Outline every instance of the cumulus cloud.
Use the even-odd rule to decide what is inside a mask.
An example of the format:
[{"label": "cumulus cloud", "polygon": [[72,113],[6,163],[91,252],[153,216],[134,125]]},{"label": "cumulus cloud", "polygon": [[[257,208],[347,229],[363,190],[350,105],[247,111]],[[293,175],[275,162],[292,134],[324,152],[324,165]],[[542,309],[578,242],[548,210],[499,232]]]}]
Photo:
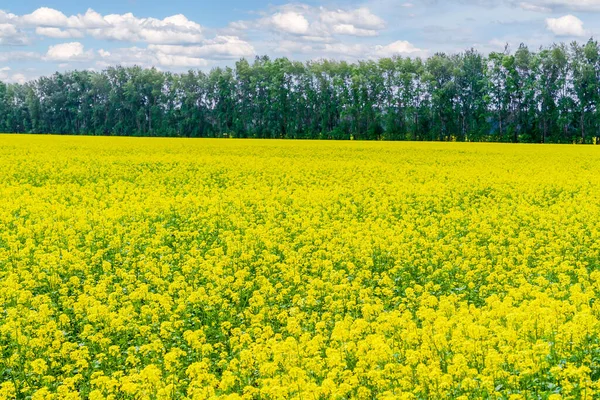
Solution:
[{"label": "cumulus cloud", "polygon": [[209,63],[207,60],[197,57],[192,57],[177,55],[172,55],[161,53],[157,53],[156,56],[159,64],[168,67],[205,67],[209,65]]},{"label": "cumulus cloud", "polygon": [[320,8],[320,18],[324,23],[334,25],[351,25],[359,28],[375,30],[380,30],[386,27],[384,20],[374,14],[366,7],[362,7],[354,10],[336,10],[332,11],[324,8]]},{"label": "cumulus cloud", "polygon": [[16,27],[15,25],[7,23],[0,23],[0,45],[5,45],[14,46],[25,45],[29,43],[29,41],[26,34]]},{"label": "cumulus cloud", "polygon": [[253,46],[248,42],[243,40],[236,36],[217,36],[215,39],[206,40],[202,47],[203,51],[203,55],[218,58],[218,57],[233,58],[246,57],[253,56],[256,52]]},{"label": "cumulus cloud", "polygon": [[[352,8],[337,8],[315,7],[300,3],[290,4],[274,7],[255,20],[234,22],[213,38],[206,38],[203,26],[180,14],[162,19],[152,18],[141,18],[131,13],[103,15],[91,9],[82,14],[70,15],[49,7],[41,7],[26,15],[0,14],[0,23],[10,24],[11,36],[15,34],[14,29],[22,28],[27,29],[38,37],[57,39],[77,39],[88,37],[100,40],[118,41],[131,43],[133,47],[118,49],[86,51],[78,40],[51,46],[41,59],[60,63],[96,59],[99,66],[105,63],[138,63],[143,65],[154,64],[170,67],[198,67],[205,66],[216,60],[223,60],[254,56],[257,52],[251,43],[241,38],[253,30],[262,35],[275,32],[278,38],[271,40],[267,37],[263,46],[279,49],[283,52],[298,48],[304,53],[311,49],[327,53],[327,46],[336,54],[346,50],[355,51],[358,56],[364,51],[364,46],[341,43],[343,37],[375,37],[385,28],[385,21],[366,7]],[[148,45],[136,47],[138,42]]]},{"label": "cumulus cloud", "polygon": [[229,59],[234,58],[249,57],[253,56],[256,52],[253,46],[247,42],[235,36],[218,36],[214,39],[205,41],[202,45],[194,46],[172,45],[149,45],[149,49],[161,54],[176,56],[199,57],[206,57],[212,59]]},{"label": "cumulus cloud", "polygon": [[14,14],[6,12],[2,10],[0,10],[0,23],[15,23],[18,17]]},{"label": "cumulus cloud", "polygon": [[[68,26],[70,23],[69,19],[66,15],[59,11],[51,8],[46,7],[37,8],[33,13],[25,15],[19,19],[25,24],[28,25],[37,26],[60,27]],[[75,20],[75,17],[71,18]]]},{"label": "cumulus cloud", "polygon": [[[251,21],[238,21],[230,23],[228,28],[234,32],[246,31],[252,29],[261,30],[268,29],[282,35],[296,36],[296,40],[330,42],[333,36],[345,36],[368,37],[377,36],[386,26],[385,21],[365,7],[345,10],[339,9],[333,10],[322,7],[317,8],[301,4],[288,4],[276,8],[269,14],[257,20]],[[290,36],[282,40],[291,40]]]},{"label": "cumulus cloud", "polygon": [[405,41],[399,41],[378,46],[348,39],[349,36],[358,37],[376,37],[387,27],[385,21],[366,7],[339,9],[332,9],[324,7],[313,7],[303,4],[294,3],[272,8],[260,18],[255,20],[239,21],[229,24],[227,33],[254,31],[261,34],[267,31],[273,32],[278,36],[267,39],[266,45],[270,52],[296,55],[303,54],[309,57],[330,57],[348,59],[373,58],[400,55],[422,56],[427,52]]},{"label": "cumulus cloud", "polygon": [[173,43],[200,43],[203,39],[203,29],[199,24],[180,14],[161,19],[151,18],[139,18],[131,13],[102,15],[91,9],[84,14],[68,16],[57,10],[46,7],[42,7],[29,14],[23,16],[17,19],[22,25],[35,27],[39,35],[47,36],[56,38],[81,37],[85,34],[100,39],[135,42],[160,43],[164,44]]},{"label": "cumulus cloud", "polygon": [[27,35],[17,26],[18,18],[16,15],[0,10],[0,45],[25,45],[29,43]]},{"label": "cumulus cloud", "polygon": [[139,42],[162,44],[191,43],[200,43],[203,39],[203,28],[198,24],[189,20],[183,15],[175,15],[161,20],[153,18],[138,18],[130,13],[120,15],[116,14],[108,15],[103,18],[108,25],[101,28],[88,29],[87,32],[96,38],[120,41]]},{"label": "cumulus cloud", "polygon": [[182,67],[189,68],[194,68],[207,67],[210,63],[208,60],[197,57],[192,57],[180,55],[167,54],[146,48],[132,47],[115,49],[108,51],[102,49],[97,52],[99,57],[96,62],[97,67],[104,68],[117,65],[128,66],[133,66],[135,65],[147,68],[152,67],[158,67],[163,66],[169,68],[178,68]]},{"label": "cumulus cloud", "polygon": [[553,33],[558,36],[576,36],[580,37],[586,35],[586,32],[583,26],[583,22],[578,18],[572,15],[566,15],[559,18],[550,18],[546,19],[546,25],[547,29]]},{"label": "cumulus cloud", "polygon": [[421,55],[427,52],[422,49],[419,49],[412,44],[407,41],[403,41],[399,40],[384,46],[379,45],[375,46],[373,54],[378,57],[390,57],[396,55]]},{"label": "cumulus cloud", "polygon": [[[17,43],[19,38],[47,38],[60,41],[51,43],[46,52],[19,56],[54,63],[50,69],[71,67],[78,64],[81,69],[93,66],[98,69],[119,64],[126,66],[132,65],[164,67],[165,69],[200,68],[223,64],[228,60],[253,57],[257,52],[256,45],[259,53],[288,54],[292,57],[303,54],[305,59],[324,57],[351,59],[377,58],[398,55],[421,56],[428,52],[406,41],[373,42],[362,39],[377,37],[386,27],[386,21],[370,8],[351,6],[337,8],[313,6],[300,3],[289,3],[259,11],[255,19],[231,23],[226,29],[218,29],[216,35],[208,37],[204,27],[180,13],[166,18],[139,17],[132,13],[112,14],[101,14],[91,9],[82,14],[66,14],[60,10],[42,6],[29,14],[20,16],[0,11],[0,44]],[[416,6],[406,0],[399,3],[404,10]],[[120,46],[105,41],[127,43]],[[7,66],[15,60],[7,58]],[[521,0],[535,3],[539,0]],[[246,38],[252,37],[256,42]]]},{"label": "cumulus cloud", "polygon": [[76,38],[80,38],[84,36],[81,31],[73,29],[64,30],[59,28],[51,27],[38,27],[35,29],[35,33],[40,36],[43,36],[51,38],[61,39]]},{"label": "cumulus cloud", "polygon": [[337,34],[345,35],[360,36],[377,36],[378,32],[375,30],[358,28],[353,25],[349,24],[338,24],[333,26],[333,32]]},{"label": "cumulus cloud", "polygon": [[0,69],[0,80],[1,82],[12,83],[18,83],[23,84],[28,81],[24,74],[20,73],[13,73],[10,67],[3,67],[1,68]]},{"label": "cumulus cloud", "polygon": [[197,57],[193,57],[182,55],[167,54],[146,48],[132,47],[120,48],[109,51],[102,49],[98,50],[97,54],[99,57],[96,61],[96,66],[100,68],[105,68],[117,65],[126,66],[132,66],[137,65],[145,68],[154,67],[179,68],[201,68],[211,64],[208,60]]},{"label": "cumulus cloud", "polygon": [[72,42],[68,43],[64,43],[55,45],[49,47],[45,57],[46,60],[62,62],[73,61],[83,61],[91,59],[93,53],[84,51],[84,46],[79,42]]},{"label": "cumulus cloud", "polygon": [[98,59],[96,63],[97,67],[105,67],[117,64],[126,66],[139,65],[144,67],[161,66],[168,68],[197,68],[210,66],[216,60],[234,59],[253,56],[256,52],[253,46],[238,37],[230,36],[218,36],[213,39],[203,41],[202,45],[174,45],[152,44],[145,48],[132,47],[109,50],[101,49],[96,52]]},{"label": "cumulus cloud", "polygon": [[80,14],[67,16],[60,11],[46,7],[40,7],[32,13],[18,18],[21,23],[28,26],[85,29],[107,27],[110,25],[102,15],[92,9],[88,9],[85,14]]},{"label": "cumulus cloud", "polygon": [[[90,37],[102,40],[146,43],[147,47],[131,47],[107,50],[86,50],[81,42],[75,41],[51,45],[45,54],[38,54],[37,59],[57,63],[59,67],[67,66],[67,63],[95,60],[98,67],[117,64],[128,65],[138,64],[144,66],[159,65],[167,67],[204,67],[210,65],[213,60],[222,60],[253,56],[256,52],[252,45],[236,35],[218,35],[213,38],[205,38],[203,26],[179,14],[162,19],[152,18],[140,18],[131,13],[102,15],[89,8],[85,14],[67,15],[60,11],[49,7],[41,7],[29,14],[20,16],[0,11],[0,44],[16,44],[18,38],[25,37],[22,28],[38,36],[54,39],[68,39]],[[305,32],[308,28],[308,21],[303,25],[302,16],[282,13],[278,16],[274,16],[272,22],[293,32]]]},{"label": "cumulus cloud", "polygon": [[144,67],[149,67],[158,65],[158,61],[155,55],[155,53],[145,48],[138,48],[140,47],[130,47],[107,50],[101,49],[97,51],[98,58],[95,63],[99,68],[104,68],[117,65],[128,66],[132,66],[136,65]]},{"label": "cumulus cloud", "polygon": [[309,28],[309,23],[307,19],[301,14],[294,12],[287,12],[283,13],[278,13],[274,14],[271,18],[272,23],[275,28],[281,31],[290,33],[295,34],[304,34],[308,32]]}]

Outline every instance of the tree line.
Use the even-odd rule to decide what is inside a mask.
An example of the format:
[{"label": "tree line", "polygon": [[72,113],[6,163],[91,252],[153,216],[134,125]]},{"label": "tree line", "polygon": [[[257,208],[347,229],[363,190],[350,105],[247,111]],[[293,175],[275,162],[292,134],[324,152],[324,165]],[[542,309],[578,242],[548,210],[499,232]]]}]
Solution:
[{"label": "tree line", "polygon": [[81,71],[58,73],[23,84],[0,84],[0,132],[152,136],[405,140],[473,141],[560,143],[600,143],[600,46],[591,38],[586,44],[555,44],[532,52],[524,43],[514,53],[507,49],[486,56],[473,49],[457,54],[438,53],[425,59],[396,57],[354,63],[324,60],[303,63],[283,58],[257,57],[252,63],[242,58],[234,67],[216,68],[207,73],[195,70],[180,74],[136,67],[111,67],[101,72]]}]

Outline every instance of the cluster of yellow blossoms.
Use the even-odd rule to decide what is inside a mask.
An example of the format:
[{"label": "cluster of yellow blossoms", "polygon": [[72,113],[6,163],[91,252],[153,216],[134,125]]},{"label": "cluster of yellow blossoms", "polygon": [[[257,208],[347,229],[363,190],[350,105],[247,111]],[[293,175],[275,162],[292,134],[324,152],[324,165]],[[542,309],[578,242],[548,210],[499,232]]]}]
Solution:
[{"label": "cluster of yellow blossoms", "polygon": [[566,146],[213,140],[0,136],[0,398],[63,399],[350,399],[592,399],[600,395],[600,225],[600,147]]}]

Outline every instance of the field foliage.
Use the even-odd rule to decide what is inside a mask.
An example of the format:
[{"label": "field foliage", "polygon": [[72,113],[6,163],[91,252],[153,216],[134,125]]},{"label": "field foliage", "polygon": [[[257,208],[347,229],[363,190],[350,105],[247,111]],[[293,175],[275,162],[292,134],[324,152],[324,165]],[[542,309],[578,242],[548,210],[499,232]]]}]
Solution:
[{"label": "field foliage", "polygon": [[600,149],[594,147],[443,143],[387,143],[0,136],[0,398],[67,399],[207,398],[286,399],[398,399],[526,399],[593,398],[600,389],[600,305],[596,301],[600,287]]}]

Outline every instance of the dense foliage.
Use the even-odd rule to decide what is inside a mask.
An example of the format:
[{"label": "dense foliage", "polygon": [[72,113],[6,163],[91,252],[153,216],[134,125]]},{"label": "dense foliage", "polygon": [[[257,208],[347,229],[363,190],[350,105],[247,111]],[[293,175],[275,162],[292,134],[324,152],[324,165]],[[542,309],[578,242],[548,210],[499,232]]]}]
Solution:
[{"label": "dense foliage", "polygon": [[600,153],[596,146],[536,146],[496,144],[142,139],[6,135],[0,138],[0,329],[0,398],[12,399],[374,399],[595,399],[600,394],[600,177]]},{"label": "dense foliage", "polygon": [[117,67],[100,72],[79,71],[55,74],[24,85],[0,85],[0,131],[9,132],[208,137],[305,138],[524,142],[595,143],[600,135],[600,46],[591,40],[585,45],[556,45],[533,52],[523,45],[515,52],[492,53],[487,57],[473,50],[454,55],[437,54],[425,60],[396,57],[350,64],[345,62],[325,61],[303,63],[282,59],[257,58],[252,64],[245,60],[238,61],[234,68],[217,68],[206,74],[199,71],[177,74],[150,69]]}]

